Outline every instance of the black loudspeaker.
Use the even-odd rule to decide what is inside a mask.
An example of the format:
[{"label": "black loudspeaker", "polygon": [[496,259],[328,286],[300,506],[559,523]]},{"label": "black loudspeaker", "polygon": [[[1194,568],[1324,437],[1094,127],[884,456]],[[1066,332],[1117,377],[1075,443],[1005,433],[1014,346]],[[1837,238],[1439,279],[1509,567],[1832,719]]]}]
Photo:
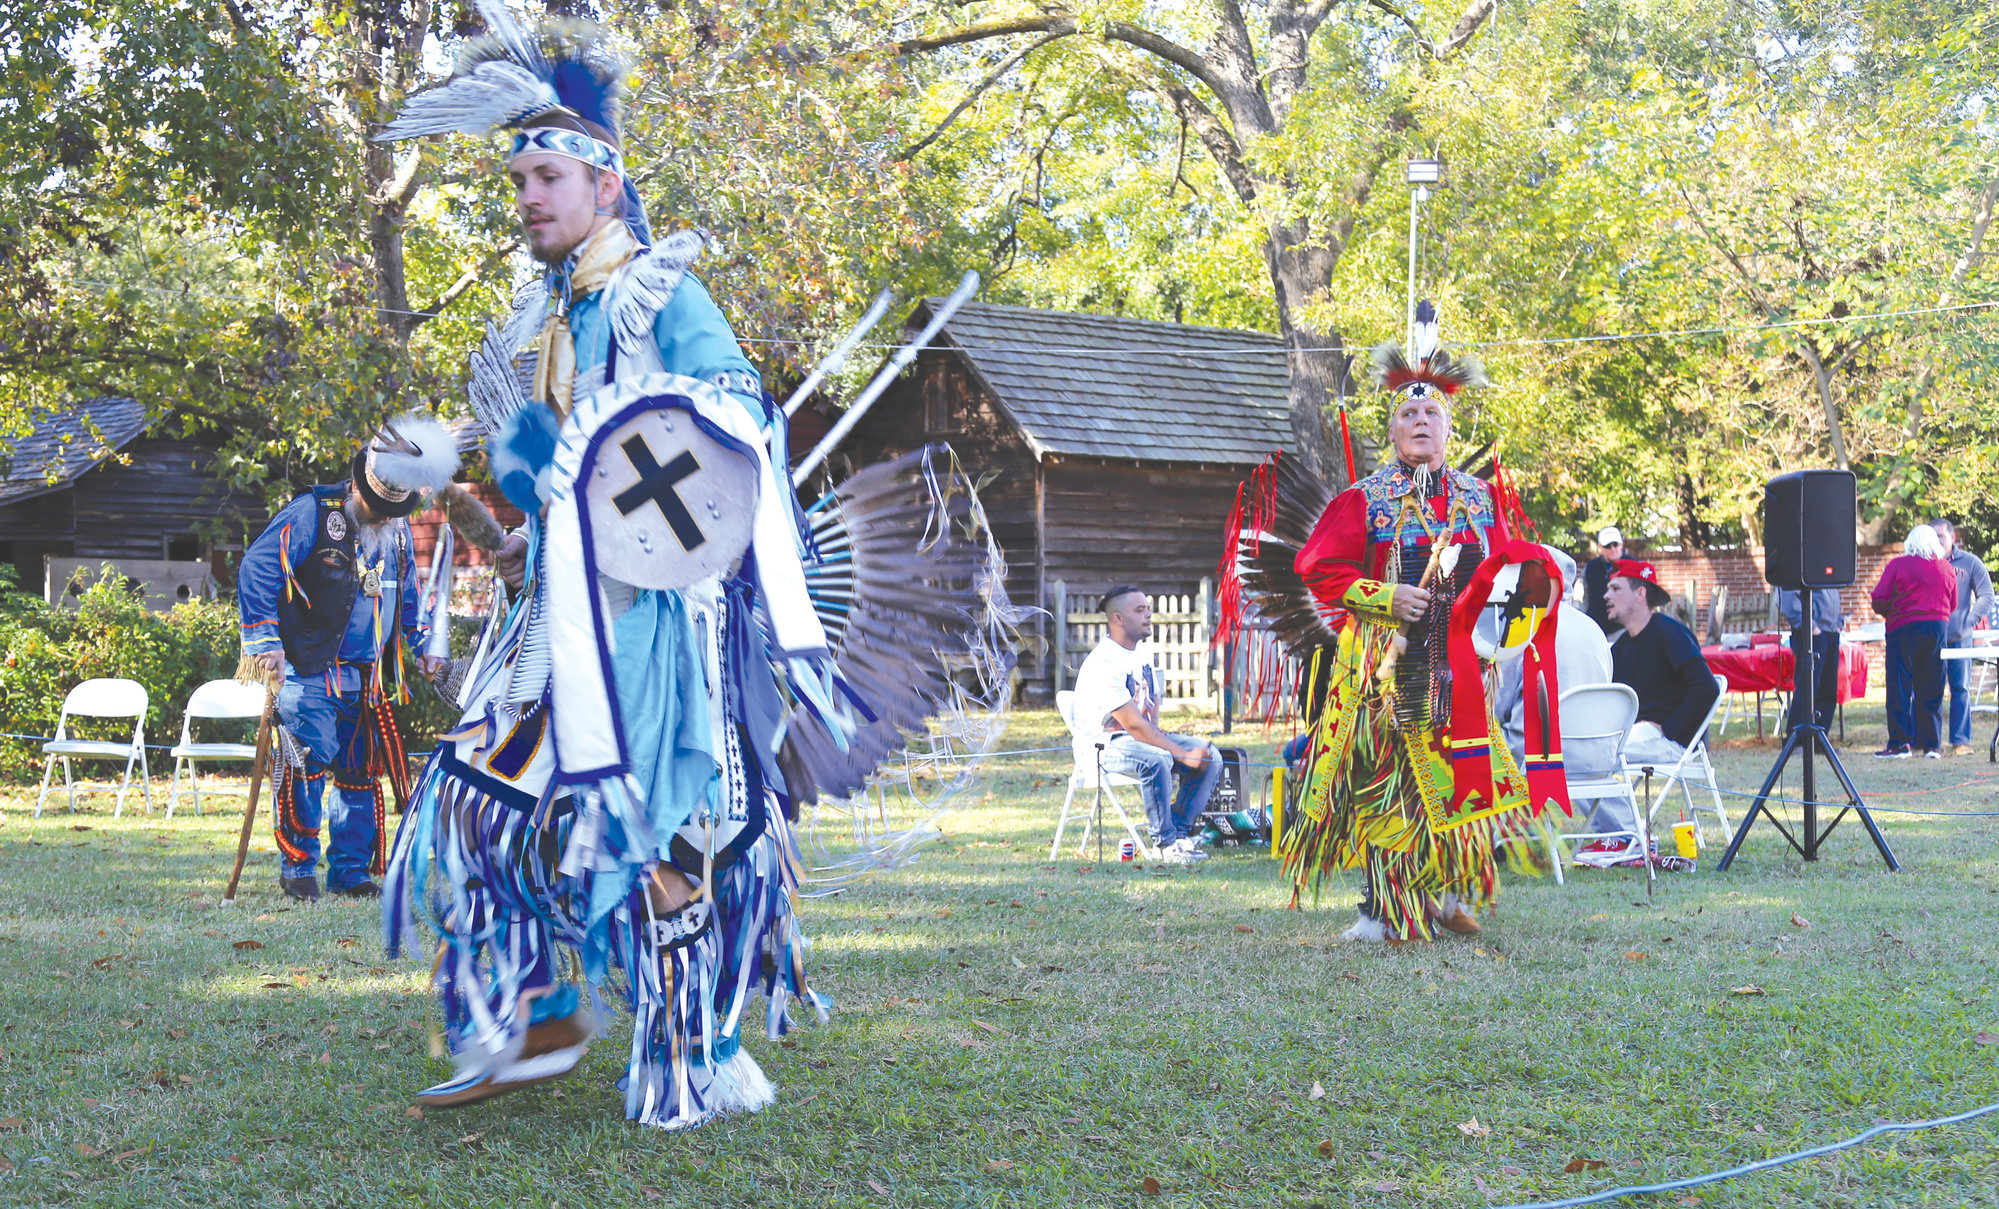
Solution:
[{"label": "black loudspeaker", "polygon": [[1781,588],[1804,589],[1847,586],[1855,582],[1857,507],[1855,476],[1848,470],[1803,470],[1774,477],[1767,482],[1764,509],[1765,577],[1767,583]]}]

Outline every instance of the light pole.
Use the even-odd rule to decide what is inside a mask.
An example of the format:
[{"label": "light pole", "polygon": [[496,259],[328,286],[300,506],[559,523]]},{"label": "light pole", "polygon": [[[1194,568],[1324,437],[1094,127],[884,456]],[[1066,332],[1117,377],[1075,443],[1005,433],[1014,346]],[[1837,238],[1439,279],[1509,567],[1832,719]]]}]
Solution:
[{"label": "light pole", "polygon": [[1416,299],[1418,206],[1429,198],[1429,185],[1440,183],[1443,166],[1441,159],[1410,159],[1407,164],[1406,181],[1412,186],[1409,227],[1408,287],[1407,295],[1405,348],[1413,354]]}]

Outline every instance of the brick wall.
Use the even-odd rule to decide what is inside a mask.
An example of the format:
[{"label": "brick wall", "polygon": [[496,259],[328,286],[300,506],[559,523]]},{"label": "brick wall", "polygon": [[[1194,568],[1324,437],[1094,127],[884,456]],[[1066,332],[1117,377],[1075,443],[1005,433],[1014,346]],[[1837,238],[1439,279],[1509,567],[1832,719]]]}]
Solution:
[{"label": "brick wall", "polygon": [[[1746,595],[1760,595],[1771,590],[1763,577],[1763,550],[1760,546],[1728,550],[1665,552],[1649,552],[1638,555],[1654,564],[1661,584],[1676,595],[1694,595],[1696,610],[1696,632],[1705,637],[1715,587],[1726,584],[1732,599],[1741,600]],[[1881,621],[1871,606],[1869,595],[1886,562],[1901,552],[1898,544],[1858,547],[1855,583],[1840,590],[1843,610],[1852,625]]]}]

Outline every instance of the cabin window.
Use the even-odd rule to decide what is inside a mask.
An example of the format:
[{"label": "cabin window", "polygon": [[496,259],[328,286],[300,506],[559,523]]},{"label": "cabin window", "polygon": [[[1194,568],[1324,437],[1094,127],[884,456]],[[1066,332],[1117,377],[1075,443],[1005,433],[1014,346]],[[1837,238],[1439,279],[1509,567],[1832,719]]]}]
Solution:
[{"label": "cabin window", "polygon": [[172,561],[196,561],[202,557],[201,542],[196,538],[192,537],[168,538],[167,545],[167,558]]}]

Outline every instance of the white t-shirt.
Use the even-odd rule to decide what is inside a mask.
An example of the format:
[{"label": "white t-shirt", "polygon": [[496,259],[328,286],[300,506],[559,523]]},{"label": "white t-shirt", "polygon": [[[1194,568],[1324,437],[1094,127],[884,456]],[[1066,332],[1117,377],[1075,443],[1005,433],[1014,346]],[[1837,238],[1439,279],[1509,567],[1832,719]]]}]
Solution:
[{"label": "white t-shirt", "polygon": [[1124,729],[1110,717],[1112,712],[1134,701],[1148,717],[1153,717],[1163,693],[1163,676],[1152,663],[1151,656],[1143,647],[1127,650],[1108,636],[1100,641],[1086,658],[1077,674],[1074,712],[1080,740],[1097,743]]}]

